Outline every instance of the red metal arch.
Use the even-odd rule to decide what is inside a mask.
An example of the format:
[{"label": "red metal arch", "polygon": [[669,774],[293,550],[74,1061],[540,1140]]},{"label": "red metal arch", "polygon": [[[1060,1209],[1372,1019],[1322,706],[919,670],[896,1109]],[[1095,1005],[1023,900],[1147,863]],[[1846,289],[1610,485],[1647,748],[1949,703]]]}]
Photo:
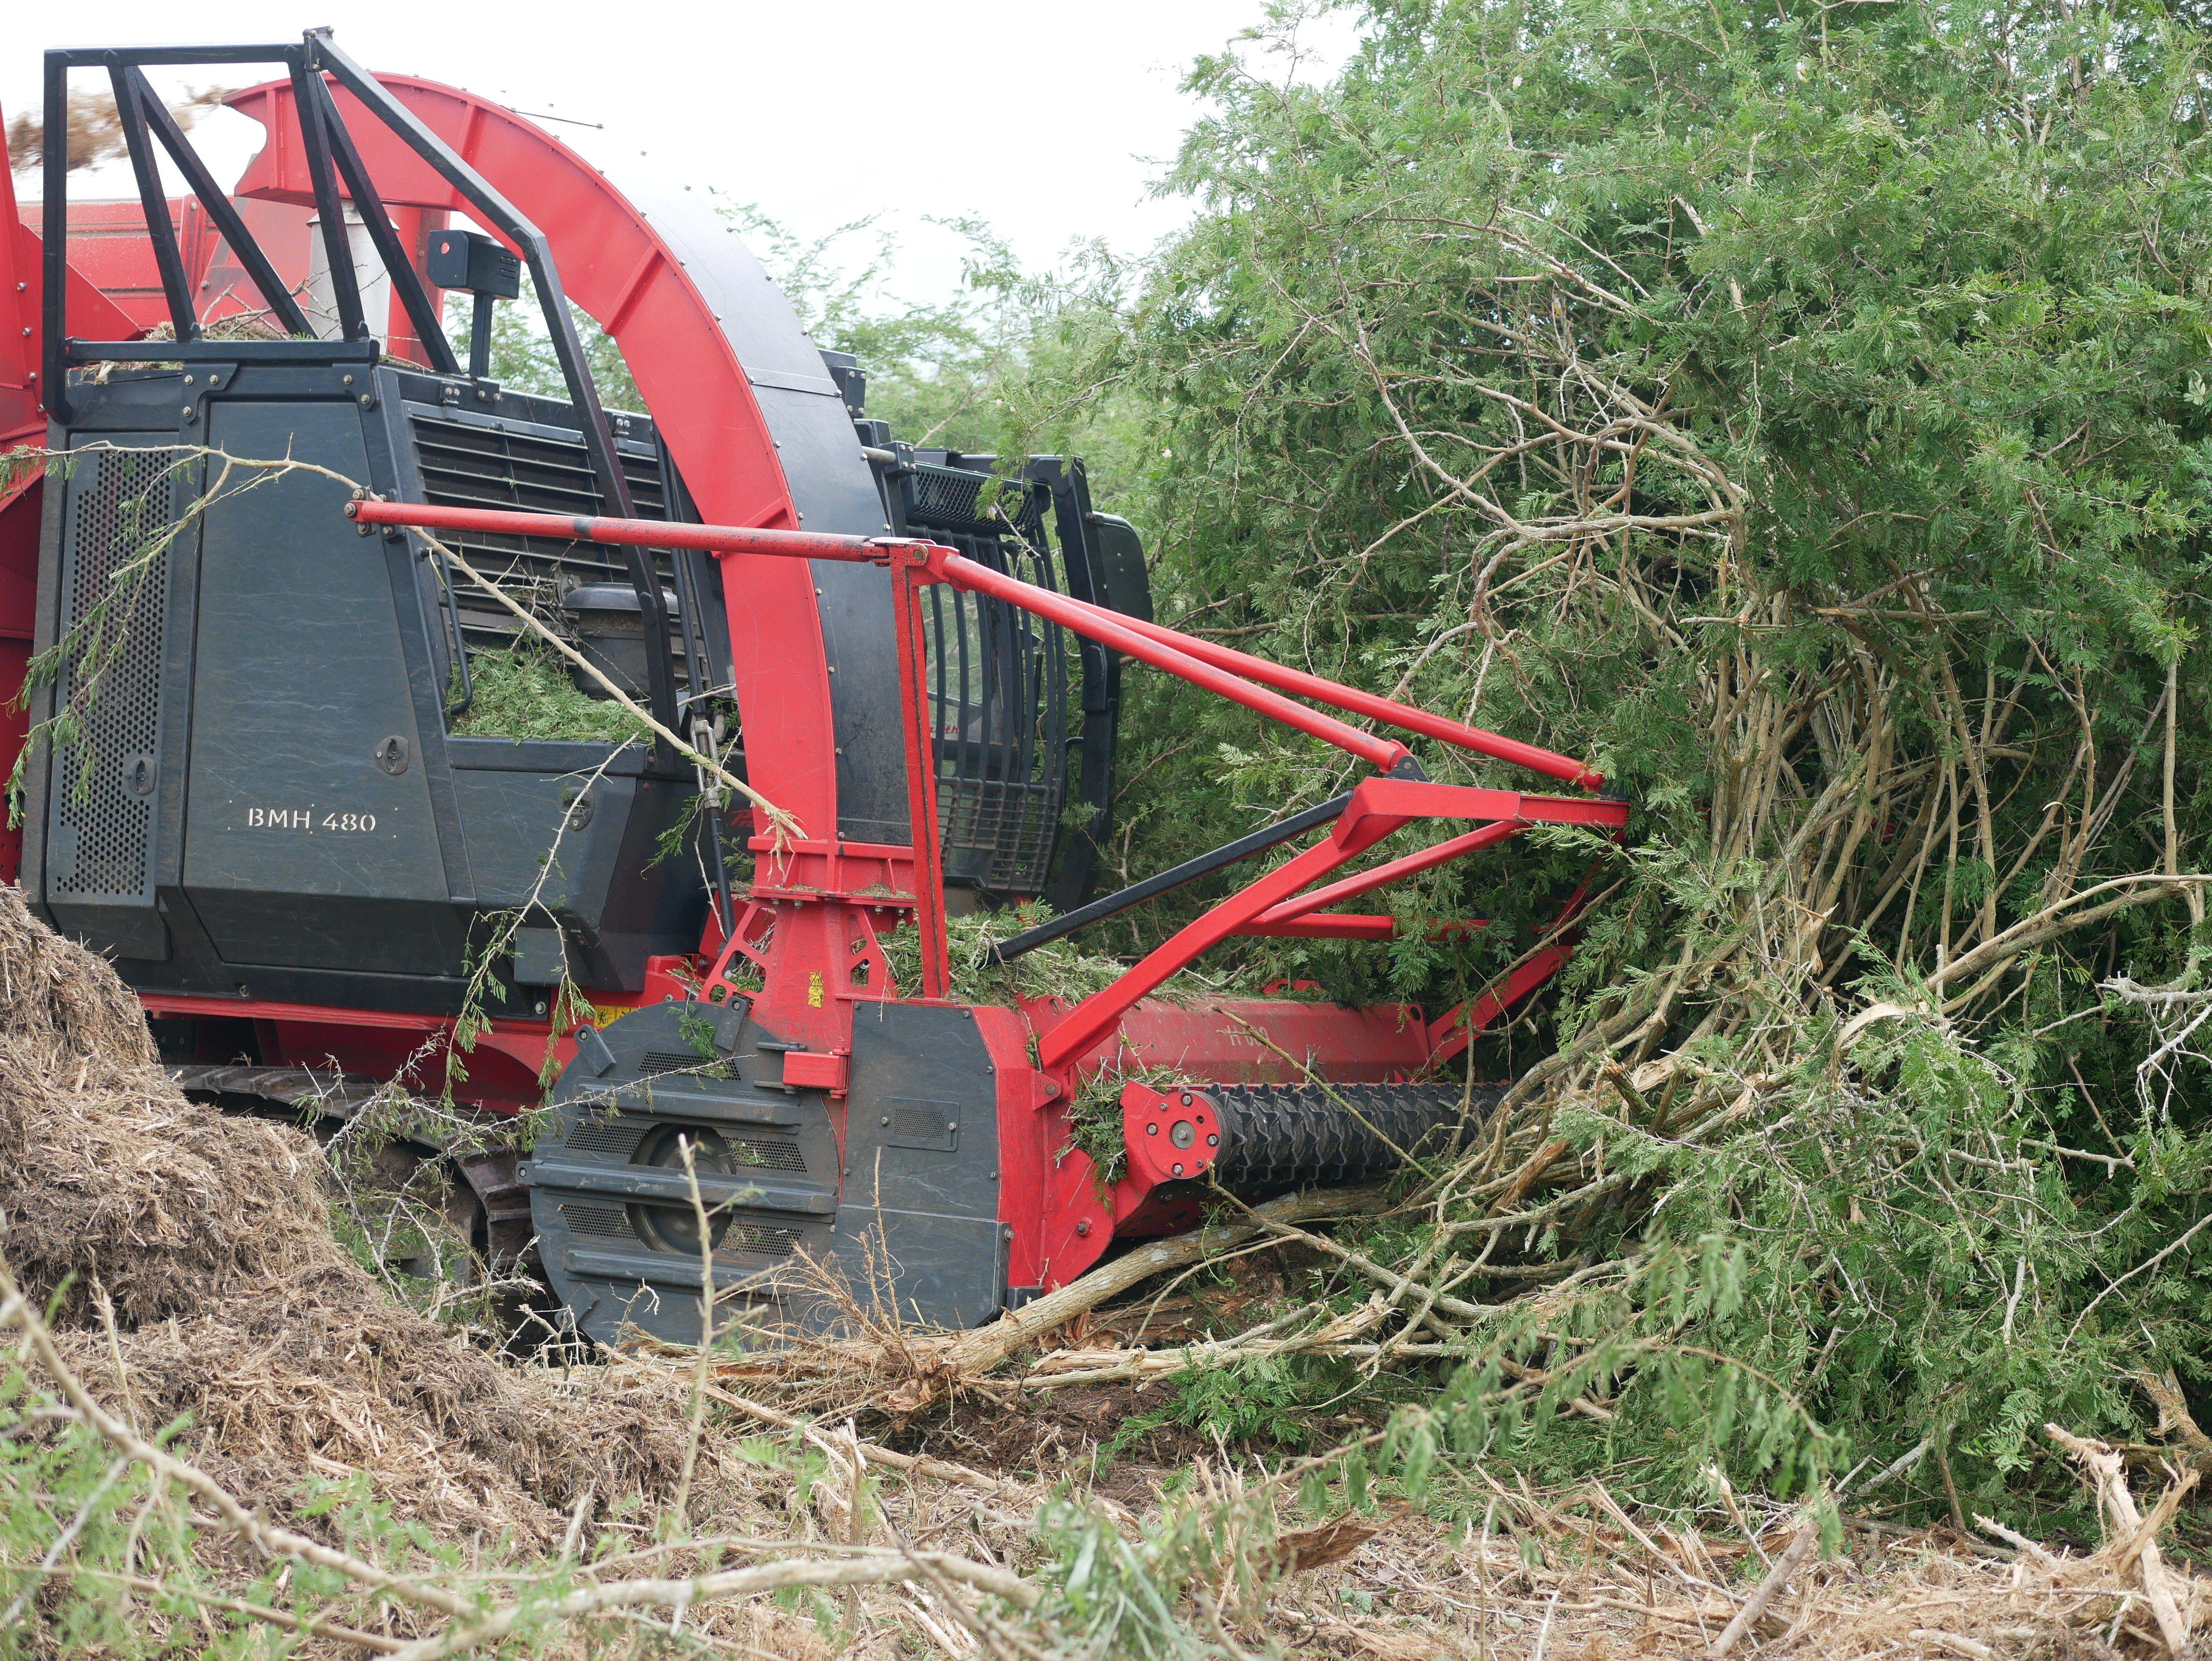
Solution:
[{"label": "red metal arch", "polygon": [[[706,520],[757,528],[796,528],[799,514],[766,421],[732,341],[678,255],[642,213],[581,156],[514,112],[465,91],[413,77],[380,74],[376,78],[545,234],[568,295],[614,338]],[[836,835],[835,756],[827,664],[811,581],[803,563],[745,556],[737,584],[750,603],[731,608],[731,642],[750,775],[757,787],[818,837]],[[313,192],[289,82],[272,82],[234,94],[229,105],[262,124],[270,137],[237,185],[235,197],[312,204]],[[344,89],[331,86],[340,111],[386,204],[395,208],[468,212],[454,191]]]}]

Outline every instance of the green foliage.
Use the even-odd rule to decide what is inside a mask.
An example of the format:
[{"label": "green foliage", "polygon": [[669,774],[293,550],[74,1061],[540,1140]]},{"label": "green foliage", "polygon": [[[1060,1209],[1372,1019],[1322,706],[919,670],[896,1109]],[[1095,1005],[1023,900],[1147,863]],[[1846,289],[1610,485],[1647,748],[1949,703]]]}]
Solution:
[{"label": "green foliage", "polygon": [[1110,371],[1131,274],[1100,245],[1076,245],[1053,270],[1027,270],[986,222],[968,217],[933,222],[964,240],[963,293],[934,305],[902,301],[890,291],[899,243],[872,215],[808,243],[750,204],[725,204],[721,211],[741,229],[819,345],[855,354],[868,375],[867,409],[906,441],[990,459],[1044,453],[1080,455],[1088,460],[1095,504],[1108,511],[1124,511],[1147,481],[1148,408]]},{"label": "green foliage", "polygon": [[1291,1356],[1250,1363],[1234,1368],[1192,1366],[1171,1380],[1171,1395],[1158,1407],[1126,1418],[1104,1451],[1112,1457],[1140,1442],[1152,1431],[1169,1423],[1189,1426],[1212,1438],[1301,1450],[1310,1445],[1315,1427],[1311,1412],[1317,1403],[1342,1395],[1346,1382],[1340,1370]]},{"label": "green foliage", "polygon": [[1038,1616],[1065,1635],[1075,1654],[1132,1658],[1131,1661],[1181,1661],[1224,1653],[1199,1637],[1185,1602],[1213,1616],[1255,1613],[1279,1566],[1271,1554],[1278,1521],[1272,1495],[1265,1487],[1249,1494],[1232,1485],[1226,1493],[1190,1493],[1168,1500],[1156,1524],[1132,1541],[1091,1505],[1073,1497],[1057,1497],[1044,1506],[1036,1524],[1048,1562],[1038,1578],[1050,1588]]},{"label": "green foliage", "polygon": [[[569,402],[571,399],[529,272],[524,270],[518,299],[494,301],[489,368],[491,379],[516,391]],[[645,405],[618,344],[572,301],[570,313],[603,409],[641,412]],[[469,364],[473,302],[471,297],[450,293],[446,298],[445,325],[450,344],[464,368]]]},{"label": "green foliage", "polygon": [[[58,1648],[73,1654],[102,1651],[128,1656],[155,1652],[107,1579],[120,1567],[122,1541],[147,1494],[144,1471],[116,1459],[99,1437],[78,1427],[26,1435],[27,1382],[20,1369],[10,1368],[0,1387],[0,1421],[19,1433],[0,1438],[0,1541],[42,1543],[39,1551],[9,1550],[0,1570],[0,1656],[28,1655],[42,1628]],[[96,1573],[65,1577],[54,1585],[35,1570],[45,1546],[72,1528],[76,1556]],[[172,1509],[155,1518],[158,1527],[148,1542],[151,1552],[174,1551],[187,1529]],[[38,1621],[23,1618],[33,1606],[41,1611]]]},{"label": "green foliage", "polygon": [[[0,1375],[0,1658],[64,1653],[140,1658],[185,1654],[243,1658],[289,1653],[299,1642],[264,1616],[266,1610],[300,1622],[329,1619],[331,1603],[356,1590],[336,1568],[302,1561],[264,1565],[249,1579],[231,1565],[195,1555],[194,1497],[116,1451],[90,1427],[79,1424],[15,1360]],[[462,1555],[418,1522],[399,1518],[359,1474],[339,1484],[309,1476],[301,1484],[299,1512],[342,1549],[381,1562],[406,1561],[450,1573],[462,1566]],[[160,1428],[152,1439],[173,1451],[183,1421]]]},{"label": "green foliage", "polygon": [[[966,1003],[1011,1005],[1016,998],[1056,998],[1071,1004],[1111,984],[1127,967],[1118,961],[1086,954],[1072,937],[1062,937],[1001,964],[989,955],[1004,941],[1049,919],[1053,914],[1039,903],[1024,902],[1000,910],[980,910],[946,918],[947,959],[951,998]],[[904,926],[882,941],[894,980],[905,995],[918,995],[922,966],[918,929]]]},{"label": "green foliage", "polygon": [[[1314,1507],[1455,1503],[1475,1461],[1662,1505],[1699,1504],[1717,1479],[1784,1495],[1844,1486],[1853,1504],[1948,1515],[1926,1464],[1879,1490],[1849,1488],[1923,1445],[1943,1450],[1966,1511],[2069,1511],[2076,1492],[2037,1443],[2045,1420],[2133,1439],[2152,1416],[2135,1380],[2171,1369],[2201,1405],[2211,1390],[2212,1080],[2191,1025],[2212,939],[2177,889],[2151,880],[2207,863],[2212,672],[2199,645],[2212,508],[2212,53],[2199,16],[2124,1],[2063,6],[1717,6],[1705,0],[1376,0],[1362,46],[1328,84],[1278,86],[1224,56],[1190,83],[1213,103],[1175,164],[1196,213],[1146,269],[1079,251],[1053,273],[1025,273],[978,227],[966,295],[913,307],[887,291],[893,251],[870,222],[809,245],[733,209],[823,344],[866,362],[872,406],[902,436],[1003,455],[1083,453],[1147,533],[1159,615],[1202,634],[1589,759],[1634,803],[1624,843],[1536,831],[1377,894],[1404,924],[1388,948],[1320,940],[1243,940],[1207,973],[1317,983],[1360,1004],[1408,999],[1435,1016],[1523,957],[1586,882],[1598,897],[1546,997],[1485,1039],[1468,1064],[1523,1083],[1492,1142],[1392,1219],[1340,1237],[1377,1275],[1331,1255],[1304,1287],[1316,1319],[1347,1323],[1335,1354],[1191,1373],[1161,1411],[1226,1436],[1286,1439],[1334,1392],[1358,1390],[1389,1422],[1358,1443],[1318,1450],[1301,1474]],[[1132,666],[1109,879],[1140,875],[1346,788],[1360,770],[1224,702]],[[1218,1573],[1217,1531],[1270,1513],[1198,1506],[1140,1542],[1068,1506],[1044,1519],[1054,1609],[1097,1653],[1186,1654],[1171,1591]],[[971,1001],[1087,995],[1250,868],[1176,891],[1066,943],[998,966],[991,946],[1037,914],[978,913],[951,922],[953,994]],[[559,392],[522,307],[502,307],[496,370],[511,386]],[[1525,788],[1528,775],[1423,740],[1432,776]],[[1110,1159],[1118,1080],[1079,1102],[1074,1145]],[[613,404],[629,400],[611,342],[589,342]],[[886,941],[901,989],[918,984],[911,932]],[[1431,940],[1428,922],[1482,917],[1489,927]]]},{"label": "green foliage", "polygon": [[[2136,738],[2187,626],[2160,599],[2196,570],[2205,411],[2186,398],[2207,326],[2197,265],[2203,207],[2190,169],[2199,118],[2175,101],[2198,49],[2193,34],[2106,15],[1856,9],[1847,29],[1826,13],[1564,4],[1379,6],[1369,44],[1335,87],[1277,89],[1216,62],[1194,77],[1221,109],[1191,136],[1175,177],[1204,207],[1132,316],[1132,374],[1161,399],[1167,464],[1152,512],[1173,609],[1258,648],[1598,760],[1638,798],[1640,837],[1699,837],[1717,778],[1699,682],[1741,639],[1740,609],[1759,601],[1762,670],[1868,653],[1926,706],[1899,712],[1922,747],[1946,740],[1939,658],[1957,650],[1960,685],[2018,683],[2056,749],[2080,728],[2052,676],[2110,675],[2090,716],[2100,748]],[[1342,769],[1218,701],[1153,686],[1146,812],[1159,844],[1188,846],[1213,831],[1223,782],[1243,799],[1299,803],[1339,783]],[[1420,909],[1533,924],[1556,890],[1444,871],[1429,880]],[[1519,949],[1497,930],[1457,953],[1401,953],[1366,973],[1407,992]],[[1575,451],[1602,483],[1525,443],[1537,411],[1576,430],[1644,432],[1637,453]],[[1340,947],[1263,946],[1294,970],[1356,978]],[[2116,70],[2069,92],[2066,65],[2083,51],[2116,53]],[[2008,111],[2023,98],[2055,124],[2023,135]],[[2010,811],[2031,827],[2048,797],[2027,789]],[[1562,372],[1600,390],[1547,398]],[[1968,900],[1967,847],[1951,888],[1954,910]]]},{"label": "green foliage", "polygon": [[[1369,1256],[1424,1284],[1458,1253],[1517,1270],[1481,1295],[1505,1299],[1550,1262],[1566,1287],[1455,1317],[1424,1415],[1447,1462],[1481,1446],[1553,1476],[1629,1465],[1645,1499],[1699,1500],[1711,1468],[1787,1493],[1939,1437],[1969,1511],[2072,1505],[2034,1438],[2045,1418],[2135,1435],[2150,1415],[2130,1375],[2173,1368],[2191,1392],[2212,1383],[2198,1244],[2212,1181],[2212,1078],[2181,1029],[2203,1006],[2200,915],[2151,880],[2082,899],[2098,883],[2192,869],[2212,843],[2212,672],[2199,648],[2212,453],[2212,199],[2203,188],[2212,55],[2198,21],[2144,6],[1713,7],[1699,0],[1383,0],[1333,83],[1277,86],[1226,57],[1193,73],[1215,112],[1190,133],[1171,180],[1199,209],[1066,384],[1109,384],[1143,422],[1141,506],[1164,620],[1595,762],[1636,804],[1626,846],[1540,833],[1376,895],[1403,923],[1486,916],[1488,929],[1437,943],[1413,926],[1389,947],[1265,939],[1218,954],[1239,978],[1313,978],[1340,999],[1449,1007],[1532,948],[1579,883],[1600,896],[1556,989],[1476,1049],[1477,1077],[1528,1077],[1496,1159]],[[1359,770],[1225,702],[1132,671],[1112,861],[1137,875],[1348,786]],[[1093,940],[1139,951],[1224,891],[1227,876],[1123,915]],[[1420,741],[1432,776],[1527,788],[1529,775]],[[1933,1474],[1914,1471],[1883,1497],[1911,1514],[1948,1514]],[[1657,1068],[1649,1089],[1609,1081],[1613,1061]],[[1905,1013],[1842,1035],[1853,1013],[1881,1001]],[[2148,1004],[2121,977],[2174,989]]]}]

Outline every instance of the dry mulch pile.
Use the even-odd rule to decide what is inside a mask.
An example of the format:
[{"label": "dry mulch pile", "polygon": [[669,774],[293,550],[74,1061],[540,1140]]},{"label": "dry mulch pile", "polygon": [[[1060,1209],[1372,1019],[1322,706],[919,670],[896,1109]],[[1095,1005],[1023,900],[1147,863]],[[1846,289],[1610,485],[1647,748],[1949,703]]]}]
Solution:
[{"label": "dry mulch pile", "polygon": [[559,1375],[508,1366],[397,1304],[333,1242],[320,1183],[321,1153],[307,1133],[188,1101],[162,1071],[137,1002],[104,961],[58,938],[30,915],[19,889],[0,888],[0,1250],[27,1290],[58,1303],[54,1318],[79,1372],[150,1432],[189,1414],[184,1451],[245,1500],[290,1514],[304,1478],[368,1473],[384,1498],[453,1537],[513,1530],[521,1541],[556,1541],[578,1497],[668,1486],[683,1458],[682,1390],[672,1383],[664,1399],[566,1390]]}]

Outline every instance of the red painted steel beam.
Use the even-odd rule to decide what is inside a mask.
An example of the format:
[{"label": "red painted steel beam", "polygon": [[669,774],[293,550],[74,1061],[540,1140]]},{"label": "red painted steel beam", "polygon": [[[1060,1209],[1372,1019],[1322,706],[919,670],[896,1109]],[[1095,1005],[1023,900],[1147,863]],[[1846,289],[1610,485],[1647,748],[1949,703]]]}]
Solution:
[{"label": "red painted steel beam", "polygon": [[1168,630],[1165,642],[1126,626],[1128,620],[997,571],[933,545],[904,545],[900,551],[916,563],[925,563],[957,588],[996,597],[1169,672],[1353,754],[1386,773],[1411,754],[1403,744],[1377,737],[1253,684],[1249,679],[1214,666],[1184,649],[1189,638]]},{"label": "red painted steel beam", "polygon": [[1040,1068],[1050,1072],[1082,1056],[1116,1027],[1127,1010],[1182,967],[1249,923],[1266,910],[1363,852],[1405,823],[1401,818],[1364,811],[1362,794],[1378,781],[1368,780],[1359,787],[1352,802],[1328,835],[1188,924],[1108,987],[1081,1001],[1062,1021],[1041,1035],[1038,1049]]},{"label": "red painted steel beam", "polygon": [[951,990],[944,903],[941,841],[935,832],[939,822],[935,787],[937,770],[934,725],[927,699],[925,631],[919,596],[928,581],[926,572],[910,567],[893,574],[894,632],[899,674],[912,848],[922,995],[930,999],[948,999]]},{"label": "red painted steel beam", "polygon": [[[1329,1078],[1345,1082],[1379,1082],[1416,1075],[1429,1062],[1428,1028],[1417,1007],[1401,1004],[1374,1004],[1357,1010],[1330,1003],[1259,997],[1182,1004],[1147,999],[1132,1007],[1101,1043],[1075,1060],[1074,1072],[1086,1078],[1105,1072],[1129,1073],[1156,1066],[1177,1068],[1182,1076],[1231,1082],[1288,1082],[1305,1077],[1297,1057],[1326,1056]],[[1068,1006],[1062,1000],[1021,998],[1022,1040],[1057,1023]],[[1065,1141],[1064,1129],[1054,1132],[1054,1148]]]},{"label": "red painted steel beam", "polygon": [[[962,590],[991,594],[1359,756],[1386,772],[1410,753],[1401,745],[1252,688],[1255,682],[1326,702],[1595,789],[1603,782],[1581,762],[1419,710],[1028,584],[933,545],[800,532],[451,508],[365,501],[349,504],[347,512],[364,522],[575,539],[622,545],[691,548],[718,553],[746,552],[859,562],[884,562],[896,551]],[[1616,823],[1608,818],[1558,822]]]},{"label": "red painted steel beam", "polygon": [[1510,822],[1484,826],[1279,904],[1255,920],[1256,925],[1285,924],[1324,908],[1502,842],[1518,833],[1522,825]]},{"label": "red painted steel beam", "polygon": [[1362,787],[1370,812],[1393,813],[1402,817],[1511,821],[1523,826],[1538,824],[1577,824],[1617,830],[1626,824],[1630,805],[1626,801],[1534,794],[1417,780],[1379,779],[1367,781]]},{"label": "red painted steel beam", "polygon": [[1621,801],[1544,796],[1393,778],[1370,778],[1361,782],[1329,835],[1189,923],[1109,986],[1087,998],[1039,1040],[1040,1065],[1049,1071],[1085,1053],[1111,1030],[1131,1006],[1200,955],[1275,910],[1306,886],[1415,818],[1437,818],[1486,820],[1485,830],[1540,823],[1583,824],[1616,829],[1625,824],[1629,805]]},{"label": "red painted steel beam", "polygon": [[[1297,915],[1276,922],[1264,917],[1234,931],[1240,937],[1337,939],[1365,941],[1388,940],[1396,937],[1398,919],[1389,915],[1331,914],[1321,916]],[[1490,926],[1486,919],[1466,919],[1428,924],[1423,936],[1433,941],[1457,938]]]},{"label": "red painted steel beam", "polygon": [[1167,644],[1126,627],[1118,614],[1098,613],[1074,599],[1000,574],[935,545],[807,532],[435,507],[414,503],[358,501],[346,504],[347,514],[365,524],[443,528],[655,547],[685,547],[721,553],[747,552],[858,562],[886,561],[902,554],[901,570],[924,569],[961,589],[999,598],[1345,750],[1386,772],[1411,754],[1401,743],[1382,739],[1260,688],[1182,649],[1180,636]]},{"label": "red painted steel beam", "polygon": [[1571,957],[1572,946],[1561,944],[1546,947],[1512,971],[1504,981],[1431,1024],[1428,1031],[1433,1047],[1430,1065],[1441,1066],[1466,1050],[1476,1037],[1512,1005],[1561,969]]},{"label": "red painted steel beam", "polygon": [[882,562],[888,553],[884,545],[865,537],[804,532],[438,506],[408,502],[363,500],[347,502],[344,512],[362,523],[585,541],[617,545],[694,549],[720,554],[744,552],[861,563]]}]

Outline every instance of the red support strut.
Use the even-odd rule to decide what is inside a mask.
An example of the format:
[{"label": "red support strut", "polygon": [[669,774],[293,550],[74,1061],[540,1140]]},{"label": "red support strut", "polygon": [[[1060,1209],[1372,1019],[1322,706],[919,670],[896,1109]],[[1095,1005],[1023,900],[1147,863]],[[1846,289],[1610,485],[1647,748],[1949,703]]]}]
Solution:
[{"label": "red support strut", "polygon": [[[891,568],[915,867],[914,888],[922,943],[922,996],[942,999],[949,991],[934,794],[935,751],[918,589],[935,581],[1000,599],[1372,763],[1385,776],[1364,781],[1327,836],[1182,928],[1114,983],[1077,1005],[1039,1038],[1039,1063],[1048,1071],[1071,1067],[1114,1032],[1133,1005],[1205,951],[1233,934],[1269,933],[1385,938],[1389,918],[1316,916],[1322,908],[1507,839],[1528,824],[1577,824],[1619,832],[1627,823],[1626,801],[1524,794],[1389,776],[1411,754],[1402,743],[1366,732],[1283,696],[1292,693],[1572,782],[1595,793],[1603,780],[1582,763],[1073,599],[1000,573],[933,543],[803,532],[356,501],[345,511],[364,523],[434,527],[636,545],[882,563]],[[1498,988],[1433,1025],[1428,1036],[1437,1060],[1463,1049],[1471,1035],[1564,962],[1567,946],[1557,943],[1539,952]],[[1416,818],[1481,820],[1477,829],[1299,897],[1301,891]],[[1480,925],[1464,921],[1443,926],[1455,932]]]}]

